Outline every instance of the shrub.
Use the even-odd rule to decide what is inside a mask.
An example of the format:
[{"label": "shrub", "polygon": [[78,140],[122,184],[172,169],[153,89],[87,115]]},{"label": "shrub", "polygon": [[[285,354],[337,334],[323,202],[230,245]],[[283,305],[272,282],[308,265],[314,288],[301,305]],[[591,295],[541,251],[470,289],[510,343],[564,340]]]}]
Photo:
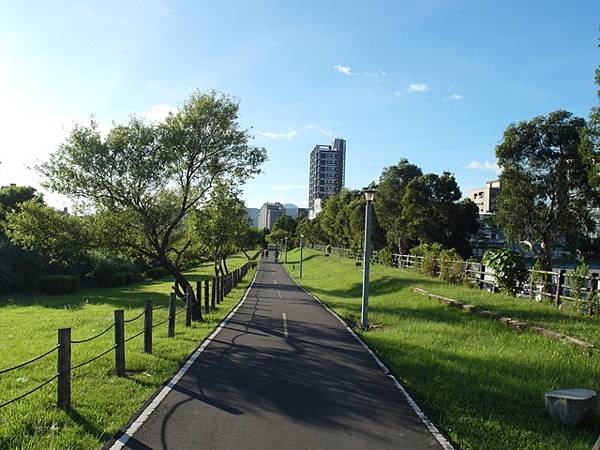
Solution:
[{"label": "shrub", "polygon": [[[120,286],[124,284],[115,284],[114,278],[117,273],[126,273],[137,274],[136,276],[132,275],[129,282],[142,278],[139,274],[140,270],[136,264],[126,258],[102,254],[95,255],[91,271],[88,275],[94,282],[98,286],[104,287],[115,286]],[[121,275],[117,278],[123,278]]]},{"label": "shrub", "polygon": [[439,271],[439,263],[438,259],[440,254],[443,250],[443,246],[438,243],[434,243],[425,247],[426,249],[423,255],[423,257],[421,269],[423,273],[430,276],[434,276],[438,275]]},{"label": "shrub", "polygon": [[149,278],[153,280],[157,280],[161,278],[165,277],[169,274],[168,273],[164,268],[160,267],[154,267],[147,269],[145,273],[147,278]]},{"label": "shrub", "polygon": [[44,293],[52,295],[75,293],[79,287],[79,278],[72,275],[47,275],[39,278],[38,283],[38,288]]},{"label": "shrub", "polygon": [[584,261],[573,270],[567,275],[568,280],[567,284],[571,287],[571,296],[575,297],[576,299],[581,300],[587,286],[587,278],[589,271],[589,267]]},{"label": "shrub", "polygon": [[486,251],[481,262],[494,271],[496,279],[501,290],[514,296],[527,278],[527,270],[522,256],[517,252],[507,249],[494,249]]},{"label": "shrub", "polygon": [[111,286],[115,287],[120,286],[124,286],[133,282],[136,280],[136,273],[132,272],[117,272],[112,275],[111,282]]},{"label": "shrub", "polygon": [[445,281],[452,283],[461,283],[465,280],[465,275],[463,271],[463,261],[456,249],[452,249],[448,250],[443,250],[439,255],[439,266],[440,268],[439,277]]},{"label": "shrub", "polygon": [[378,255],[379,263],[389,266],[392,266],[393,260],[393,254],[391,250],[387,248],[384,249],[378,252]]}]

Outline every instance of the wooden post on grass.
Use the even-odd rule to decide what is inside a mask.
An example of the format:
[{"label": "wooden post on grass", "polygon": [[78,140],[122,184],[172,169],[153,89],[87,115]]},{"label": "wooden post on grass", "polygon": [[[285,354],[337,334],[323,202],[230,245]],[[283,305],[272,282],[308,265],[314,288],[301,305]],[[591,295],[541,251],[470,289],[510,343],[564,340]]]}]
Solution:
[{"label": "wooden post on grass", "polygon": [[209,280],[207,279],[205,280],[204,281],[204,299],[205,313],[208,314],[210,309],[209,296]]},{"label": "wooden post on grass", "polygon": [[153,340],[152,332],[153,330],[153,316],[152,301],[145,301],[144,318],[144,352],[147,353],[152,354]]},{"label": "wooden post on grass", "polygon": [[58,377],[57,402],[59,408],[65,411],[69,410],[71,406],[71,328],[62,328],[58,330],[58,366],[57,364]]},{"label": "wooden post on grass", "polygon": [[125,337],[124,314],[124,310],[115,310],[114,315],[115,333],[114,337],[115,351],[115,365],[116,375],[120,377],[125,376]]},{"label": "wooden post on grass", "polygon": [[186,291],[185,297],[186,303],[185,326],[189,327],[191,326],[192,318],[192,297],[191,288],[189,285]]},{"label": "wooden post on grass", "polygon": [[175,323],[176,315],[175,317],[176,309],[176,295],[174,292],[170,294],[169,309],[168,332],[167,337],[175,337]]},{"label": "wooden post on grass", "polygon": [[562,292],[562,288],[564,284],[565,275],[566,271],[565,269],[560,269],[559,271],[557,285],[555,295],[555,300],[554,302],[556,307],[559,308],[561,307],[561,302],[560,297]]},{"label": "wooden post on grass", "polygon": [[212,287],[211,292],[211,307],[213,310],[216,309],[216,277],[212,277],[212,281],[211,286]]}]

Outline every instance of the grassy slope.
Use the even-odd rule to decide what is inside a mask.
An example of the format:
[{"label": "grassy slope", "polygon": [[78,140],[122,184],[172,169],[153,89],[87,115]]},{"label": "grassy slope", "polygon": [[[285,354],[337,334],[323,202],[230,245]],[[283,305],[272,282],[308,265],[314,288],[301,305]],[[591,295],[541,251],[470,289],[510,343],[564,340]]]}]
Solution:
[{"label": "grassy slope", "polygon": [[[597,322],[573,319],[535,303],[509,299],[503,306],[503,297],[478,292],[467,288],[446,286],[413,273],[374,265],[371,276],[370,321],[378,328],[360,335],[389,366],[441,428],[464,449],[589,449],[600,431],[598,425],[572,429],[554,424],[545,411],[543,393],[557,388],[582,387],[600,390],[600,354],[590,355],[576,348],[529,332],[519,332],[487,319],[467,314],[432,301],[411,291],[411,287],[420,286],[450,297],[487,306],[491,309],[516,311],[513,315],[543,323],[548,326],[588,338],[597,337]],[[343,317],[355,322],[359,321],[362,272],[354,267],[354,261],[333,257],[328,258],[309,249],[305,254],[304,275],[301,283]],[[298,252],[288,254],[290,273],[297,275]]]},{"label": "grassy slope", "polygon": [[[68,415],[55,408],[56,382],[20,401],[0,410],[0,448],[38,448],[83,449],[96,448],[113,435],[160,385],[175,373],[185,359],[215,327],[237,302],[253,275],[252,271],[217,309],[205,317],[206,321],[184,328],[184,313],[177,316],[176,338],[166,339],[167,323],[154,328],[154,355],[143,354],[143,336],[126,343],[127,376],[123,378],[114,377],[114,352],[73,372],[72,392],[73,412]],[[73,295],[38,297],[24,296],[0,299],[0,368],[9,367],[41,353],[55,345],[58,327],[72,327],[72,339],[82,339],[100,332],[112,323],[114,309],[125,309],[125,318],[131,318],[141,312],[145,300],[151,300],[156,304],[167,304],[172,281],[166,280],[140,283],[128,287],[86,290]],[[0,376],[0,403],[30,389],[56,372],[56,355],[54,354],[30,366]],[[73,345],[73,364],[86,360],[113,345],[113,330],[98,339],[89,343]],[[212,275],[212,264],[207,264],[189,273],[191,280],[199,280]],[[144,318],[126,325],[126,337],[141,331]],[[229,263],[230,270],[241,266],[247,259],[233,256]],[[155,311],[154,322],[159,322],[167,317],[166,309]]]}]

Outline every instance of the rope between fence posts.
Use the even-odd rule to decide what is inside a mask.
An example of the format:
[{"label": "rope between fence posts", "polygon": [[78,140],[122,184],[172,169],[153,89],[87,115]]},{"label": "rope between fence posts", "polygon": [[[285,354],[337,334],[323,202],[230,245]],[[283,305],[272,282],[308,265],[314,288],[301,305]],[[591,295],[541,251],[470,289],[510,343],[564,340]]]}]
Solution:
[{"label": "rope between fence posts", "polygon": [[152,328],[154,328],[169,321],[170,317],[168,317],[168,318],[164,320],[153,325],[152,324]]},{"label": "rope between fence posts", "polygon": [[116,345],[115,345],[98,355],[84,362],[75,365],[71,367],[71,370],[74,370],[86,365],[105,355],[113,350],[118,346]]},{"label": "rope between fence posts", "polygon": [[140,335],[144,334],[145,330],[142,330],[142,331],[124,340],[126,341],[123,342],[128,342],[133,339],[140,336]]},{"label": "rope between fence posts", "polygon": [[0,404],[0,409],[13,403],[35,392],[48,384],[57,378],[58,378],[59,374],[57,373],[56,375],[36,387],[25,393],[4,403]]},{"label": "rope between fence posts", "polygon": [[124,323],[130,323],[137,320],[143,316],[145,312],[146,311],[142,311],[140,314],[133,318],[126,320],[124,320]]},{"label": "rope between fence posts", "polygon": [[0,370],[0,375],[20,368],[26,366],[47,356],[55,351],[60,347],[58,345],[56,346],[50,350],[40,355],[35,357],[30,360],[7,369]]},{"label": "rope between fence posts", "polygon": [[115,324],[111,324],[108,328],[96,335],[85,339],[79,340],[71,340],[72,345],[73,344],[76,344],[88,342],[97,338],[103,335],[113,328]]},{"label": "rope between fence posts", "polygon": [[157,305],[152,308],[153,311],[165,308],[169,305]]},{"label": "rope between fence posts", "polygon": [[183,308],[181,309],[177,312],[175,313],[175,317],[176,316],[187,310],[187,308]]}]

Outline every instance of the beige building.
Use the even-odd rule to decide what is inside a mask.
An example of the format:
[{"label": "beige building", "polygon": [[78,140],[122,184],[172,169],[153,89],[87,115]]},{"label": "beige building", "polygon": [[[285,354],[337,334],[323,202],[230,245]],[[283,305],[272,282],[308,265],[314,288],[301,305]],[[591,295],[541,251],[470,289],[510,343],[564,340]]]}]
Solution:
[{"label": "beige building", "polygon": [[478,206],[480,214],[491,214],[496,212],[496,208],[497,198],[500,192],[500,182],[496,180],[488,182],[485,187],[478,189],[473,189],[468,191],[468,198],[470,199]]}]

